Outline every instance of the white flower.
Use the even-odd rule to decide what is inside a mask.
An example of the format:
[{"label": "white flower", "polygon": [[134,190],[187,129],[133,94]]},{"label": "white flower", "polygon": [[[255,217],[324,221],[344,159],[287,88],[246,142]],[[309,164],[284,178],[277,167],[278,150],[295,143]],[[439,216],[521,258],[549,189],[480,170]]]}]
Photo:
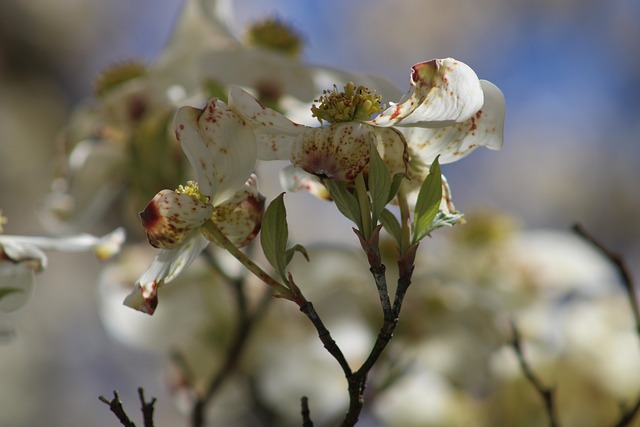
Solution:
[{"label": "white flower", "polygon": [[109,234],[102,237],[85,234],[66,237],[44,237],[9,235],[0,234],[0,311],[9,312],[24,306],[33,292],[34,278],[35,274],[44,270],[47,266],[47,258],[45,251],[79,252],[86,251],[92,251],[101,259],[107,259],[119,252],[121,246],[125,239],[124,229],[118,228]]},{"label": "white flower", "polygon": [[157,288],[173,279],[199,255],[212,238],[208,235],[205,224],[211,220],[236,246],[246,245],[257,235],[261,223],[264,200],[257,190],[256,177],[252,174],[256,160],[256,148],[254,135],[250,127],[229,107],[219,100],[213,98],[203,110],[187,106],[178,110],[174,122],[176,137],[196,174],[196,182],[190,181],[187,186],[181,186],[176,190],[161,190],[149,203],[140,215],[150,243],[154,246],[162,249],[137,282],[133,291],[124,301],[127,305],[152,315],[157,305]]},{"label": "white flower", "polygon": [[[319,100],[323,103],[313,110],[315,116],[330,123],[317,127],[310,127],[294,123],[284,116],[263,106],[251,97],[238,93],[235,100],[237,109],[256,128],[259,159],[288,159],[297,167],[320,178],[351,180],[366,167],[369,161],[369,149],[372,142],[392,173],[405,172],[407,153],[410,161],[409,176],[419,186],[436,156],[440,155],[440,163],[448,163],[461,159],[481,145],[495,150],[502,148],[505,104],[502,92],[491,83],[479,79],[470,67],[459,61],[447,57],[413,65],[410,83],[411,89],[401,100],[372,118],[381,109],[376,104],[381,98],[365,88],[346,85],[344,94],[329,91]],[[288,181],[301,182],[296,178]]]}]

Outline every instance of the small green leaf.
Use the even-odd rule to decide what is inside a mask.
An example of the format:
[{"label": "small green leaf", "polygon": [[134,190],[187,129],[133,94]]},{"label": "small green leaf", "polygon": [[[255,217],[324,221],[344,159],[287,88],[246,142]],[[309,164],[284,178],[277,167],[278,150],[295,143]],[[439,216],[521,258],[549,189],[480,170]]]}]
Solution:
[{"label": "small green leaf", "polygon": [[425,235],[429,234],[433,231],[440,228],[447,226],[453,226],[464,218],[463,214],[459,212],[448,214],[442,211],[438,211],[437,215],[426,230]]},{"label": "small green leaf", "polygon": [[414,215],[413,228],[413,243],[419,242],[429,233],[429,227],[436,216],[438,212],[442,197],[442,180],[441,171],[438,160],[439,155],[431,165],[429,174],[421,186],[417,199]]},{"label": "small green leaf", "polygon": [[280,276],[286,281],[285,270],[288,263],[287,260],[286,248],[288,239],[288,226],[286,218],[286,210],[283,199],[284,193],[281,194],[273,200],[267,208],[263,218],[261,229],[261,245],[266,258]]},{"label": "small green leaf", "polygon": [[387,202],[387,204],[391,202],[398,192],[402,183],[402,181],[405,177],[405,173],[399,173],[395,174],[392,180],[388,197]]},{"label": "small green leaf", "polygon": [[401,237],[402,233],[400,224],[396,217],[389,210],[385,209],[380,213],[380,221],[383,225],[384,229],[394,238],[399,246],[401,243]]},{"label": "small green leaf", "polygon": [[307,261],[309,261],[309,256],[307,251],[305,247],[299,244],[296,244],[296,245],[288,249],[287,249],[286,253],[287,257],[287,266],[291,261],[296,251],[302,254]]},{"label": "small green leaf", "polygon": [[380,156],[375,146],[372,143],[370,153],[369,171],[368,180],[369,192],[371,196],[371,206],[372,224],[375,226],[382,211],[389,201],[389,195],[391,188],[391,180],[389,174],[389,170],[387,166]]},{"label": "small green leaf", "polygon": [[359,229],[362,229],[362,223],[359,204],[355,196],[347,190],[345,182],[333,180],[328,180],[324,183],[336,205],[339,210],[345,217],[349,219],[357,225]]}]

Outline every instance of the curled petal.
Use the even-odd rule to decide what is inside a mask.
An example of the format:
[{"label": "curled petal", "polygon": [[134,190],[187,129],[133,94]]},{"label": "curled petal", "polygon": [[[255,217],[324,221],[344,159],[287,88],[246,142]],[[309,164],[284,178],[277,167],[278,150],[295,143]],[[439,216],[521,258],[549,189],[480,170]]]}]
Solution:
[{"label": "curled petal", "polygon": [[319,178],[303,170],[292,165],[289,165],[280,171],[280,184],[283,189],[288,192],[295,192],[303,190],[307,191],[317,197],[326,200],[331,200],[330,194]]},{"label": "curled petal", "polygon": [[434,127],[445,126],[467,120],[473,116],[483,105],[483,92],[478,77],[470,67],[463,63],[451,58],[433,60],[417,64],[412,67],[412,73],[410,83],[411,89],[399,103],[392,105],[370,122],[379,126],[411,126]]},{"label": "curled petal", "polygon": [[404,134],[406,138],[410,153],[412,167],[417,167],[426,171],[437,155],[441,155],[438,161],[442,164],[454,162],[470,154],[476,147],[483,146],[496,150],[502,148],[503,142],[503,131],[505,116],[505,102],[503,94],[496,86],[486,81],[481,81],[482,87],[485,93],[485,104],[472,117],[465,122],[446,127],[432,129],[428,128],[397,128]]},{"label": "curled petal", "polygon": [[306,127],[293,122],[283,115],[263,105],[248,93],[236,86],[231,86],[229,93],[229,105],[235,111],[254,128],[257,146],[257,157],[261,160],[289,160],[292,143],[296,137],[305,131]]},{"label": "curled petal", "polygon": [[221,101],[213,98],[208,103],[203,110],[191,107],[182,107],[177,111],[173,124],[176,137],[180,143],[196,174],[196,178],[202,194],[209,197],[212,204],[216,204],[223,201],[232,196],[235,191],[242,186],[254,169],[256,160],[256,146],[254,133],[241,117],[236,114]]},{"label": "curled petal", "polygon": [[323,178],[351,181],[366,167],[370,160],[369,155],[371,144],[377,142],[374,132],[375,128],[366,124],[354,122],[344,122],[316,128],[309,128],[293,142],[291,154],[291,160],[294,165],[318,177]]},{"label": "curled petal", "polygon": [[158,304],[157,291],[159,287],[166,283],[170,282],[176,277],[188,266],[193,262],[210,242],[199,233],[194,233],[191,237],[180,246],[173,249],[164,249],[160,251],[151,264],[138,280],[135,284],[134,288],[130,294],[124,299],[124,305],[128,306],[148,314],[153,314]]},{"label": "curled petal", "polygon": [[208,203],[186,194],[182,194],[171,190],[163,190],[154,197],[140,214],[141,219],[151,245],[158,248],[171,249],[181,244],[191,233],[202,225],[211,215],[213,207]]},{"label": "curled petal", "polygon": [[[260,229],[264,212],[264,198],[257,190],[255,174],[248,180],[243,189],[237,192],[234,196],[224,203],[215,207],[211,219],[231,242],[238,247],[244,246],[251,242],[257,235]],[[202,230],[204,235],[209,238],[205,229]],[[214,240],[213,236],[209,240]]]}]

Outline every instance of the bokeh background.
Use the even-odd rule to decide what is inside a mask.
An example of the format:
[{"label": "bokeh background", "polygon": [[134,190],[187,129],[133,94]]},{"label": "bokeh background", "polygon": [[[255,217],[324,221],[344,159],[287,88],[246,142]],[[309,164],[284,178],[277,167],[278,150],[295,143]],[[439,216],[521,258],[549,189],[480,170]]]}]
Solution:
[{"label": "bokeh background", "polygon": [[[523,227],[565,229],[578,220],[626,258],[636,277],[640,276],[640,166],[640,3],[635,0],[436,0],[279,1],[234,0],[234,30],[240,36],[246,24],[266,14],[276,14],[299,30],[305,37],[304,61],[381,75],[405,89],[411,64],[435,57],[454,57],[468,63],[480,77],[491,81],[503,90],[507,101],[504,151],[477,150],[470,158],[443,168],[454,191],[456,206],[464,212],[486,206],[512,215]],[[49,188],[57,135],[75,104],[92,95],[94,77],[109,64],[133,58],[154,61],[168,39],[183,2],[162,0],[6,0],[0,3],[0,208],[9,219],[7,234],[40,234],[46,232],[38,219],[43,199]],[[137,407],[135,390],[140,385],[162,401],[156,408],[161,425],[183,425],[183,418],[170,403],[158,373],[163,357],[126,348],[109,338],[99,321],[95,279],[100,267],[92,255],[50,254],[50,267],[38,278],[36,295],[22,311],[0,317],[3,334],[0,343],[0,426],[114,426],[116,421],[97,397],[117,388],[133,414]],[[300,233],[308,241],[332,239],[325,225]]]}]

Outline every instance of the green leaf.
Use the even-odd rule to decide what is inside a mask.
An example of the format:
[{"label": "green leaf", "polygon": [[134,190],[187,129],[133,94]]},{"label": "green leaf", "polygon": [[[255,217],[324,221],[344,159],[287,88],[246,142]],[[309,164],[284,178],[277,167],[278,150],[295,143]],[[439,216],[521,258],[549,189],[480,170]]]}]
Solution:
[{"label": "green leaf", "polygon": [[387,204],[392,201],[398,192],[402,183],[402,181],[405,177],[405,173],[397,173],[393,178],[391,184],[389,193],[387,201]]},{"label": "green leaf", "polygon": [[358,229],[362,229],[362,222],[360,214],[360,208],[356,197],[346,189],[346,185],[344,181],[328,180],[324,183],[337,207],[342,214],[353,222],[358,226]]},{"label": "green leaf", "polygon": [[287,266],[291,261],[296,251],[302,254],[307,261],[309,261],[309,256],[307,251],[305,247],[299,244],[296,244],[296,245],[288,249],[287,249],[286,253],[287,257],[286,262],[287,260]]},{"label": "green leaf", "polygon": [[440,228],[447,226],[453,226],[464,218],[463,214],[459,212],[454,212],[450,214],[446,213],[442,211],[438,211],[434,219],[429,226],[425,232],[425,235],[429,234],[433,231]]},{"label": "green leaf", "polygon": [[380,215],[380,221],[383,225],[384,229],[394,238],[399,246],[401,243],[401,237],[402,233],[400,224],[396,217],[388,209],[384,209]]},{"label": "green leaf", "polygon": [[371,204],[372,224],[375,226],[382,211],[389,201],[389,195],[391,188],[391,180],[389,175],[389,171],[387,166],[380,156],[374,144],[371,144],[368,181],[369,191],[371,198]]},{"label": "green leaf", "polygon": [[288,263],[287,260],[288,257],[286,252],[288,237],[288,226],[286,218],[286,210],[283,199],[284,193],[282,193],[273,200],[267,208],[263,218],[261,229],[261,245],[266,258],[280,276],[286,281],[285,269]]},{"label": "green leaf", "polygon": [[438,212],[442,197],[442,180],[441,171],[438,160],[439,155],[431,165],[429,174],[421,186],[417,199],[414,215],[413,228],[413,243],[420,242],[429,232],[429,227],[436,216]]}]

